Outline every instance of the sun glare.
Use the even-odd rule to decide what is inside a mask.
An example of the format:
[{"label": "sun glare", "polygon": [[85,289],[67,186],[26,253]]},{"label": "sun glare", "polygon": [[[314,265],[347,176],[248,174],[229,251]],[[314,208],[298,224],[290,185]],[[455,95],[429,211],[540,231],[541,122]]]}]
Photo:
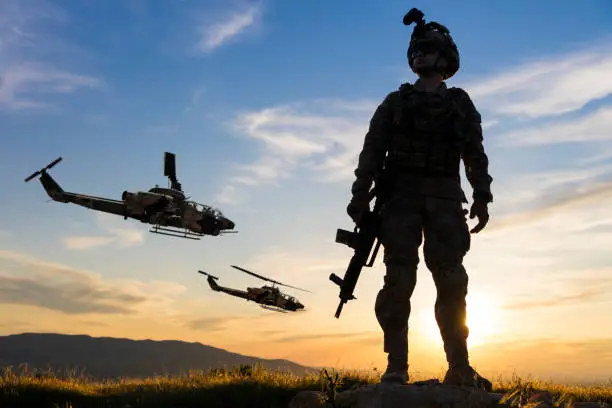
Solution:
[{"label": "sun glare", "polygon": [[[476,346],[481,345],[501,334],[499,330],[500,326],[499,321],[500,317],[499,308],[494,300],[480,293],[469,293],[467,297],[467,324],[470,331],[468,342],[468,346]],[[430,341],[441,345],[442,341],[432,307],[428,313],[424,313],[421,317],[424,322],[424,333]]]}]

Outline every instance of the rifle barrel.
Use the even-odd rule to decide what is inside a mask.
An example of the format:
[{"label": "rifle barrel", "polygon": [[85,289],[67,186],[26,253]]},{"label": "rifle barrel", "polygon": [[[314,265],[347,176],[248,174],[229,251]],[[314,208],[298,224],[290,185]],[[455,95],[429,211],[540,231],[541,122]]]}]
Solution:
[{"label": "rifle barrel", "polygon": [[340,315],[343,308],[343,306],[346,302],[345,300],[341,300],[338,306],[335,314],[335,318],[339,318]]}]

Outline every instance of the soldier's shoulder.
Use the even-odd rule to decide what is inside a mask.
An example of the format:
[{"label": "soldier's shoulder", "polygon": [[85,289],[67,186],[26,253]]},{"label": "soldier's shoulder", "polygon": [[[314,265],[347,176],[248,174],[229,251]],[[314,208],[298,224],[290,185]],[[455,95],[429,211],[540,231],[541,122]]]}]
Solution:
[{"label": "soldier's shoulder", "polygon": [[409,90],[413,88],[414,86],[414,84],[410,82],[403,82],[405,83],[401,83],[397,91]]},{"label": "soldier's shoulder", "polygon": [[402,83],[395,92],[397,95],[404,94],[405,94],[413,90],[414,86],[415,85],[409,82],[404,82],[406,83]]},{"label": "soldier's shoulder", "polygon": [[413,85],[414,84],[408,83],[402,83],[398,88],[388,93],[384,99],[385,102],[393,102],[397,100],[402,95],[404,95],[412,89]]},{"label": "soldier's shoulder", "polygon": [[475,104],[473,103],[472,99],[469,94],[465,89],[458,87],[449,87],[448,90],[451,94],[453,99],[455,100],[456,104],[468,110],[476,110]]},{"label": "soldier's shoulder", "polygon": [[464,89],[460,87],[453,86],[447,88],[448,92],[449,92],[455,97],[461,100],[471,100],[471,99],[468,92]]},{"label": "soldier's shoulder", "polygon": [[400,94],[399,95],[399,90],[394,90],[387,93],[382,100],[379,106],[382,107],[386,107],[393,104],[397,101]]}]

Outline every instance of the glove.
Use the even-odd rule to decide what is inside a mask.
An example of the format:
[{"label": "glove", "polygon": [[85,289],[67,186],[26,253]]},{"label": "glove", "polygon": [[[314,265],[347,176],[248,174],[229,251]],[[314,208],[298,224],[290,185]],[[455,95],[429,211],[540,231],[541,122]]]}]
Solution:
[{"label": "glove", "polygon": [[486,201],[479,200],[475,200],[472,205],[470,209],[469,215],[470,219],[478,218],[478,223],[475,227],[470,230],[470,233],[477,233],[481,231],[487,224],[489,220],[488,205]]},{"label": "glove", "polygon": [[359,224],[360,221],[363,216],[369,209],[369,201],[367,192],[363,193],[354,194],[353,197],[347,207],[347,213],[351,218],[355,224]]}]

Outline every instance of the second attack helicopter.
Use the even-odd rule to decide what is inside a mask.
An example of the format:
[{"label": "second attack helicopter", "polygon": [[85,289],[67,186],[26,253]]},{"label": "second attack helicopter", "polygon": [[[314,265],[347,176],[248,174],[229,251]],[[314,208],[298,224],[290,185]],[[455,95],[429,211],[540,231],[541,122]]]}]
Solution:
[{"label": "second attack helicopter", "polygon": [[247,287],[246,291],[236,289],[222,286],[217,284],[218,277],[212,275],[204,271],[198,270],[199,274],[208,275],[207,280],[211,289],[215,291],[227,293],[227,294],[257,303],[263,308],[284,313],[288,311],[303,311],[305,306],[296,299],[296,298],[282,292],[274,284],[285,286],[311,293],[310,291],[281,283],[250,271],[235,265],[230,266],[234,268],[261,279],[272,283],[272,286],[264,285],[261,287]]},{"label": "second attack helicopter", "polygon": [[176,177],[175,162],[175,157],[173,153],[165,152],[164,161],[164,174],[169,180],[168,189],[156,186],[146,191],[130,192],[125,190],[122,194],[122,200],[117,200],[75,193],[63,190],[60,185],[46,172],[61,161],[61,156],[42,169],[33,173],[25,179],[25,183],[38,176],[43,187],[51,199],[58,202],[75,204],[98,211],[123,216],[124,219],[130,218],[153,225],[149,232],[183,238],[198,239],[205,235],[216,236],[225,233],[234,233],[235,222],[225,217],[218,209],[189,200],[185,195]]}]

